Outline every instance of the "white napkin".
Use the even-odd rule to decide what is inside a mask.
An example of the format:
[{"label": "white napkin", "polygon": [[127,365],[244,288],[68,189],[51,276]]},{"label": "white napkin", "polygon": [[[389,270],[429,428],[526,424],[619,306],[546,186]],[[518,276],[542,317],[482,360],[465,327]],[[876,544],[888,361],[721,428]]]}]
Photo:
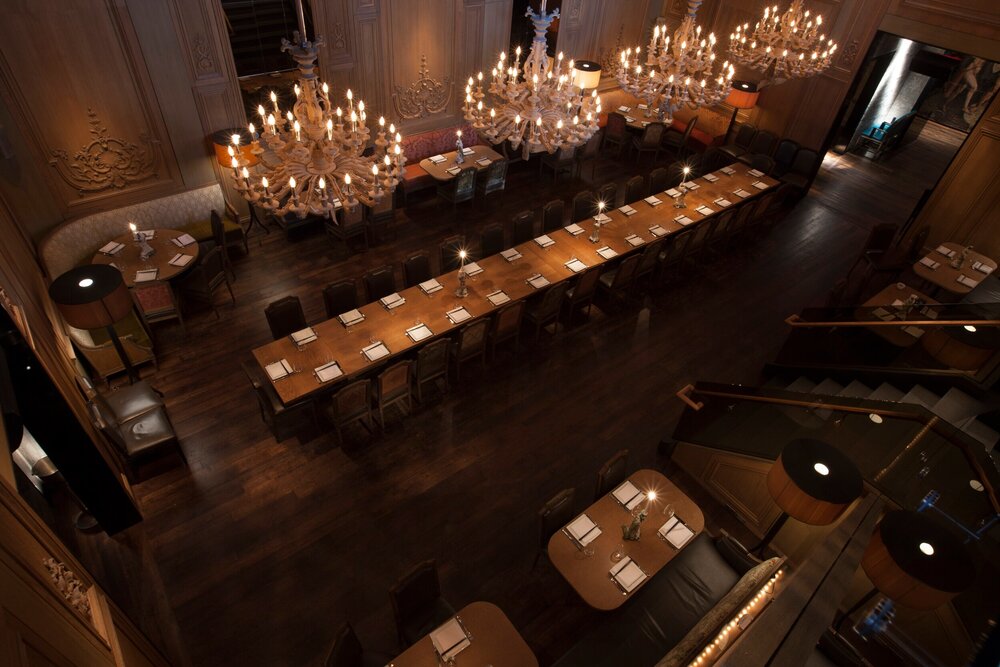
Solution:
[{"label": "white napkin", "polygon": [[954,257],[955,251],[944,246],[942,244],[936,248],[936,252],[949,258]]},{"label": "white napkin", "polygon": [[644,497],[638,488],[627,479],[613,491],[614,498],[621,504],[631,511]]},{"label": "white napkin", "polygon": [[391,310],[405,304],[405,298],[401,297],[398,293],[393,293],[380,299],[380,303],[387,309]]},{"label": "white napkin", "polygon": [[445,161],[446,159],[444,156],[439,154],[440,155],[435,155],[428,158],[430,162],[437,164]]},{"label": "white napkin", "polygon": [[477,159],[476,164],[477,164],[484,167],[489,165],[490,163],[491,165],[491,160],[488,158],[484,158]]},{"label": "white napkin", "polygon": [[292,369],[289,363],[284,359],[282,359],[265,366],[265,370],[272,381],[280,379],[292,373]]},{"label": "white napkin", "polygon": [[609,571],[626,592],[631,592],[647,577],[641,569],[630,557],[627,557]]},{"label": "white napkin", "polygon": [[689,528],[675,516],[670,519],[662,526],[658,532],[673,546],[678,549],[682,548],[694,535],[693,531]]},{"label": "white napkin", "polygon": [[687,183],[686,181],[685,187],[690,191],[696,190],[700,188],[699,184],[695,182],[688,181]]},{"label": "white napkin", "polygon": [[585,230],[576,223],[572,223],[564,228],[568,233],[574,236],[584,233]]},{"label": "white napkin", "polygon": [[567,530],[574,539],[578,541],[581,545],[585,546],[598,537],[601,533],[600,528],[584,513],[579,516],[567,525]]},{"label": "white napkin", "polygon": [[752,176],[758,178],[764,175],[764,173],[756,169],[750,169],[747,173]]},{"label": "white napkin", "polygon": [[707,216],[712,215],[715,211],[709,207],[705,205],[700,205],[695,210],[701,214]]},{"label": "white napkin", "polygon": [[362,354],[370,361],[375,361],[389,355],[389,351],[382,341],[377,341],[362,349]]},{"label": "white napkin", "polygon": [[637,120],[636,119],[630,116],[625,116],[627,123],[633,123]]},{"label": "white napkin", "polygon": [[745,198],[750,196],[749,192],[741,188],[736,190],[732,193],[742,198]]},{"label": "white napkin", "polygon": [[973,263],[972,267],[973,269],[982,273],[988,275],[993,271],[993,268],[979,261]]},{"label": "white napkin", "polygon": [[510,248],[510,249],[502,251],[501,254],[506,261],[511,262],[522,257],[522,255],[518,252],[516,248]]},{"label": "white napkin", "polygon": [[529,284],[536,289],[539,289],[546,286],[550,284],[546,278],[540,274],[536,274],[528,279],[527,280],[528,284]]},{"label": "white napkin", "polygon": [[769,186],[765,183],[761,181],[756,181],[752,183],[753,187],[757,188],[759,190],[764,190],[768,188]]},{"label": "white napkin", "polygon": [[634,215],[637,211],[630,206],[626,204],[618,208],[618,210],[627,216]]},{"label": "white napkin", "polygon": [[447,169],[446,172],[452,175],[457,175],[461,172],[461,168],[456,166]]},{"label": "white napkin", "polygon": [[180,247],[185,247],[189,245],[193,244],[197,241],[190,234],[184,233],[174,239],[173,238],[173,242]]},{"label": "white napkin", "polygon": [[193,260],[193,256],[181,253],[177,253],[168,263],[174,266],[182,267],[185,266]]},{"label": "white napkin", "polygon": [[473,148],[471,147],[463,147],[462,150],[463,155],[467,156],[471,155],[475,152]]},{"label": "white napkin", "polygon": [[599,214],[592,217],[598,224],[605,224],[611,221],[610,217],[603,213],[599,213]]},{"label": "white napkin", "polygon": [[637,105],[637,108],[641,110],[645,110],[649,108],[648,107],[646,104],[642,103],[641,103]]},{"label": "white napkin", "polygon": [[419,288],[426,294],[431,294],[435,292],[439,291],[444,288],[437,280],[432,278],[432,279],[419,283]]},{"label": "white napkin", "polygon": [[547,235],[544,234],[534,239],[534,240],[540,247],[545,248],[552,245],[556,242]]},{"label": "white napkin", "polygon": [[707,181],[713,183],[719,180],[719,178],[713,174],[709,173],[710,174],[706,174],[702,177]]},{"label": "white napkin", "polygon": [[426,325],[421,323],[406,330],[406,335],[414,342],[419,342],[433,335],[433,332]]},{"label": "white napkin", "polygon": [[979,283],[979,282],[971,278],[964,275],[965,274],[960,274],[956,279],[959,283],[965,286],[972,288],[976,287]]},{"label": "white napkin", "polygon": [[317,339],[317,335],[311,327],[306,327],[306,328],[292,333],[291,336],[292,341],[298,345],[301,345]]},{"label": "white napkin", "polygon": [[587,265],[578,259],[574,258],[564,264],[566,267],[575,273],[577,273],[587,268]]},{"label": "white napkin", "polygon": [[606,260],[610,260],[619,254],[608,246],[603,246],[597,250],[597,253]]},{"label": "white napkin", "polygon": [[712,202],[723,208],[730,206],[732,202],[724,198],[719,198]]},{"label": "white napkin", "polygon": [[446,312],[446,315],[453,324],[458,324],[471,318],[471,314],[463,307],[459,307]]},{"label": "white napkin", "polygon": [[498,290],[487,295],[487,299],[489,300],[492,305],[497,306],[501,305],[510,301],[510,297],[502,290]]},{"label": "white napkin", "polygon": [[649,231],[656,237],[660,237],[666,235],[667,231],[659,225],[655,225],[651,227],[650,226]]},{"label": "white napkin", "polygon": [[324,365],[314,369],[314,373],[320,383],[328,382],[343,375],[343,372],[336,361],[332,361]]},{"label": "white napkin", "polygon": [[634,234],[630,234],[623,239],[632,247],[636,247],[645,243],[644,239]]},{"label": "white napkin", "polygon": [[915,338],[918,338],[924,334],[924,330],[914,326],[903,326],[902,330]]},{"label": "white napkin", "polygon": [[675,216],[674,221],[684,226],[691,224],[694,221],[685,215],[680,215],[676,217]]},{"label": "white napkin", "polygon": [[99,253],[100,252],[107,255],[112,255],[118,252],[123,248],[124,248],[124,244],[115,241],[111,241],[106,244],[99,249]]},{"label": "white napkin", "polygon": [[885,309],[880,307],[873,310],[872,314],[884,321],[888,321],[894,319],[894,315]]},{"label": "white napkin", "polygon": [[465,264],[465,272],[467,276],[474,276],[479,274],[485,271],[475,262],[469,262]]},{"label": "white napkin", "polygon": [[158,271],[157,269],[148,269],[146,270],[140,270],[136,272],[135,282],[143,282],[152,281],[156,280]]},{"label": "white napkin", "polygon": [[669,196],[673,198],[677,198],[677,197],[681,196],[682,192],[674,188],[669,189],[664,192]]},{"label": "white napkin", "polygon": [[155,238],[156,230],[139,230],[137,233],[143,236],[147,241]]},{"label": "white napkin", "polygon": [[663,202],[655,196],[649,196],[644,199],[645,202],[654,207],[659,205]]},{"label": "white napkin", "polygon": [[721,168],[720,171],[728,175],[732,175],[736,172],[734,169],[728,166]]},{"label": "white napkin", "polygon": [[618,111],[622,113],[627,113],[631,111],[631,107],[625,106],[626,105],[622,105],[618,107]]},{"label": "white napkin", "polygon": [[364,320],[365,316],[356,308],[338,316],[338,319],[346,326],[352,325]]},{"label": "white napkin", "polygon": [[921,264],[933,270],[939,267],[940,265],[939,263],[933,260],[929,257],[924,257],[918,262]]},{"label": "white napkin", "polygon": [[439,655],[452,657],[471,644],[463,629],[456,619],[452,618],[430,633],[432,644]]}]

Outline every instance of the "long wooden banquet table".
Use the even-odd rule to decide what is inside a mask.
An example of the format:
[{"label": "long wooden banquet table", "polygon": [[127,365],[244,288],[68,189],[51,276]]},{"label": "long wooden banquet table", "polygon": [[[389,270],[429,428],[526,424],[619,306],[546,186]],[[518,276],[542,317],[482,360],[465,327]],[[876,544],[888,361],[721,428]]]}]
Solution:
[{"label": "long wooden banquet table", "polygon": [[[624,541],[621,527],[631,522],[633,514],[614,497],[614,490],[595,501],[584,513],[602,532],[587,545],[593,552],[587,556],[580,543],[569,537],[566,528],[553,534],[548,542],[547,551],[552,563],[588,605],[595,609],[606,611],[618,608],[633,596],[705,528],[704,515],[699,506],[675,485],[659,472],[649,469],[642,469],[629,476],[628,480],[643,497],[650,491],[656,491],[656,500],[649,502],[647,519],[642,523],[639,541]],[[612,579],[611,572],[619,564],[626,565],[624,558],[632,559],[646,576],[640,583],[627,593]],[[658,535],[658,531],[676,518],[694,534],[678,550]],[[610,559],[620,544],[623,548],[623,559],[617,562]],[[668,518],[661,510],[668,504],[673,506],[675,514]]]},{"label": "long wooden banquet table", "polygon": [[[703,177],[691,180],[699,187],[686,195],[686,209],[673,207],[674,200],[664,192],[655,196],[663,203],[653,206],[643,200],[630,203],[636,212],[629,217],[616,208],[605,212],[610,220],[601,226],[599,243],[591,243],[588,239],[594,227],[593,217],[578,224],[586,231],[575,236],[563,228],[548,235],[554,243],[543,249],[534,239],[514,247],[522,257],[509,262],[500,254],[476,260],[482,272],[467,279],[468,296],[460,299],[454,295],[459,283],[457,270],[436,277],[443,289],[428,295],[416,286],[398,292],[407,302],[390,310],[377,301],[359,308],[366,319],[347,328],[336,317],[311,326],[317,339],[299,348],[288,336],[253,349],[253,355],[261,367],[283,360],[295,371],[271,383],[285,405],[320,395],[346,380],[368,372],[440,336],[447,335],[477,318],[488,316],[506,304],[495,305],[486,297],[501,288],[512,301],[530,297],[542,290],[528,284],[527,279],[539,273],[552,284],[571,279],[576,275],[565,264],[576,258],[589,267],[603,265],[634,252],[641,252],[645,245],[658,239],[649,229],[658,225],[664,232],[663,238],[699,224],[724,210],[714,201],[725,197],[734,206],[746,203],[778,185],[776,179],[748,174],[750,167],[737,163],[730,166],[731,176],[721,169],[713,173],[719,179],[712,183]],[[325,383],[319,380],[314,370],[335,360],[343,374]],[[362,349],[377,341],[382,341],[390,353],[372,363],[363,354]],[[419,323],[426,325],[433,334],[417,342],[412,341],[405,331]],[[462,305],[472,317],[459,324],[453,323],[445,313]],[[606,259],[596,251],[606,246],[619,255]],[[633,234],[644,242],[634,248],[625,238]],[[693,221],[685,226],[673,219],[681,214]],[[704,204],[713,210],[711,214],[698,213],[698,208]],[[739,188],[749,194],[744,200],[733,193]],[[755,182],[762,183],[763,188],[754,187]]]}]

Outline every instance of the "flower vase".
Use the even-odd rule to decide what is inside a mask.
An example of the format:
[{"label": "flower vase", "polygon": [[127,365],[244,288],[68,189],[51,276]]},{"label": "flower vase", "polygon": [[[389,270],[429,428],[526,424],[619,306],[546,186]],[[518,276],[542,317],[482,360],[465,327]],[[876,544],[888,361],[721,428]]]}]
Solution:
[{"label": "flower vase", "polygon": [[457,154],[455,160],[455,164],[463,164],[465,161],[464,150],[464,146],[461,137],[459,137],[456,142]]},{"label": "flower vase", "polygon": [[622,531],[623,539],[629,541],[639,541],[641,534],[641,525],[647,515],[647,510],[643,508],[643,510],[633,514],[632,521],[627,525],[622,525]]}]

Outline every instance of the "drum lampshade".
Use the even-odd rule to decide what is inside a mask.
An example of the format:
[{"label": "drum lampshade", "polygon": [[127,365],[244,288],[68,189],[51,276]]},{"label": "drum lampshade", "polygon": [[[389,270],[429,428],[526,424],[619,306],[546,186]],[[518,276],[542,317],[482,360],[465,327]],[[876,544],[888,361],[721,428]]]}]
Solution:
[{"label": "drum lampshade", "polygon": [[123,280],[120,271],[110,265],[95,265],[91,264],[73,268],[56,278],[49,287],[49,294],[67,323],[72,326],[81,329],[95,329],[110,326],[130,314],[133,304],[129,291]]},{"label": "drum lampshade", "polygon": [[836,520],[853,501],[861,495],[863,489],[862,478],[854,463],[845,455],[829,444],[813,439],[797,439],[788,443],[768,473],[767,486],[769,493],[779,507],[789,516],[809,525],[827,525]]}]

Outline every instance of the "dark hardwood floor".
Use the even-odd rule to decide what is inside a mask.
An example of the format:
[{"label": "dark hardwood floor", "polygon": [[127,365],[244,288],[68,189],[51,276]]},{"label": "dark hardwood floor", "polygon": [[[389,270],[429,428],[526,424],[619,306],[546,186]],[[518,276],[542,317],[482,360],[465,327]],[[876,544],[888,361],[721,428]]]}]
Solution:
[{"label": "dark hardwood floor", "polygon": [[[408,566],[426,558],[437,559],[445,595],[455,607],[486,599],[502,607],[545,665],[557,657],[597,619],[545,560],[530,569],[538,544],[536,508],[561,489],[575,486],[580,510],[591,502],[597,467],[620,448],[631,450],[631,467],[664,467],[655,450],[682,410],[674,391],[696,379],[752,383],[783,342],[786,316],[821,299],[850,266],[872,223],[905,220],[928,180],[927,161],[956,145],[923,137],[877,166],[853,156],[828,157],[812,191],[772,232],[710,260],[686,267],[681,277],[618,308],[599,303],[591,318],[534,343],[525,340],[516,358],[507,351],[484,372],[472,364],[444,398],[393,420],[386,435],[371,439],[359,428],[342,448],[329,432],[276,443],[262,422],[239,363],[270,337],[262,310],[269,301],[290,294],[300,295],[311,322],[323,318],[320,287],[426,248],[435,251],[441,237],[481,226],[591,186],[590,182],[540,180],[533,163],[512,166],[507,191],[485,204],[448,211],[429,197],[416,196],[394,224],[395,239],[355,255],[331,246],[321,233],[290,243],[280,231],[252,238],[249,256],[236,258],[235,307],[219,296],[219,320],[209,310],[188,313],[186,334],[171,324],[155,330],[161,367],[146,377],[163,392],[191,467],[177,465],[134,487],[145,521],[117,538],[81,537],[81,549],[106,588],[181,665],[319,665],[340,622],[349,618],[366,646],[395,654],[397,646],[387,590]],[[710,529],[742,530],[737,521],[682,474],[670,472],[705,507]],[[594,186],[650,169],[607,159],[597,165]]]}]

